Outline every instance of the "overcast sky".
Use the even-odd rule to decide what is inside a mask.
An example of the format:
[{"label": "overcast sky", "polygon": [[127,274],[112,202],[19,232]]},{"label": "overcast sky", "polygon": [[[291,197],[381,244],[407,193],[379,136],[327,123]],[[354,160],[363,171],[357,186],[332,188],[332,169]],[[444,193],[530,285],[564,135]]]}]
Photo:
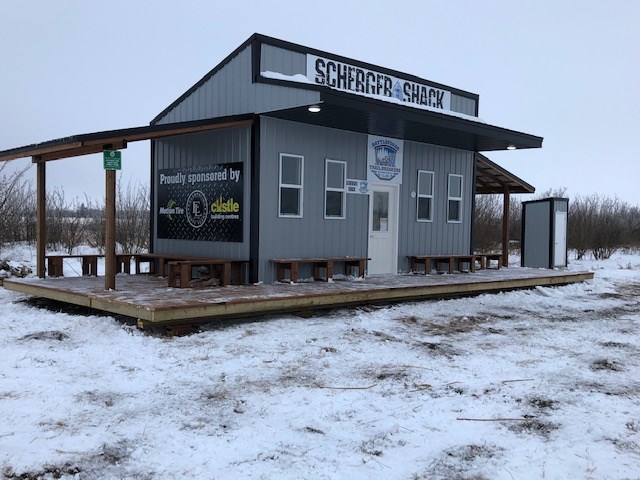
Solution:
[{"label": "overcast sky", "polygon": [[[0,31],[0,150],[80,133],[147,125],[149,121],[255,32],[408,73],[480,94],[480,117],[491,124],[544,137],[542,149],[490,153],[486,155],[535,186],[538,192],[566,186],[568,196],[596,193],[614,195],[633,204],[640,204],[640,172],[638,148],[630,142],[640,135],[640,1],[398,1],[325,1],[319,2],[255,1],[62,1],[0,0],[3,21]],[[104,195],[102,156],[94,155],[48,163],[48,188],[63,187],[67,197]],[[149,142],[138,142],[123,151],[122,181],[149,182]],[[29,159],[12,162],[17,167],[30,164]]]}]

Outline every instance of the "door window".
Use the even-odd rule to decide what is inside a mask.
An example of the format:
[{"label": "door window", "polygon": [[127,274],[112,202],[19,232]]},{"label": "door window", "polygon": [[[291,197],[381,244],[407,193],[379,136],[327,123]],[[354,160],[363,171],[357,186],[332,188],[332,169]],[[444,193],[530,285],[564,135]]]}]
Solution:
[{"label": "door window", "polygon": [[389,193],[387,192],[373,191],[373,200],[372,231],[385,232],[389,230]]}]

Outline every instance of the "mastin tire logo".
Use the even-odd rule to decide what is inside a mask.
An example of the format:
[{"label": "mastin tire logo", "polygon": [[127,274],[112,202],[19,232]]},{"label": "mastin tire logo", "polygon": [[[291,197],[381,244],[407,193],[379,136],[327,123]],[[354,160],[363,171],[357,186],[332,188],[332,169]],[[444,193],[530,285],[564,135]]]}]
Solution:
[{"label": "mastin tire logo", "polygon": [[396,155],[401,146],[392,141],[387,139],[381,139],[372,143],[375,155],[375,165],[369,165],[369,167],[376,177],[382,180],[388,181],[394,178],[401,172],[400,168],[396,167]]},{"label": "mastin tire logo", "polygon": [[167,203],[167,207],[160,207],[159,214],[166,215],[168,220],[172,221],[173,219],[172,215],[184,215],[184,209],[176,205],[175,199],[170,199]]}]

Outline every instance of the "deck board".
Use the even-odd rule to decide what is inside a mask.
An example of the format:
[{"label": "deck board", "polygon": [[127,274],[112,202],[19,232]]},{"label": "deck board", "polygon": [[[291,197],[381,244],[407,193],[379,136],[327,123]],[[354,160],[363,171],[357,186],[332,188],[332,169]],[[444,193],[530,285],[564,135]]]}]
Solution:
[{"label": "deck board", "polygon": [[165,278],[146,275],[118,275],[116,281],[117,291],[105,291],[102,277],[76,277],[13,279],[5,280],[4,285],[7,289],[31,295],[89,307],[102,311],[138,318],[140,325],[177,323],[192,319],[210,319],[257,315],[348,305],[426,299],[447,296],[460,296],[539,286],[551,286],[585,281],[593,278],[593,272],[580,272],[519,268],[509,268],[498,270],[484,270],[474,273],[459,273],[427,276],[418,274],[373,276],[358,280],[337,280],[333,282],[303,282],[295,284],[283,283],[183,289],[169,288]]}]

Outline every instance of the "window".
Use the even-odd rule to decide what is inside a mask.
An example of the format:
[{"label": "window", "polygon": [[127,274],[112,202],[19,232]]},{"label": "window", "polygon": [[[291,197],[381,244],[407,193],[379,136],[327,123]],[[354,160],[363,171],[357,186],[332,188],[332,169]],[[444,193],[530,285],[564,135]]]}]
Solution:
[{"label": "window", "polygon": [[331,160],[327,159],[325,170],[325,219],[345,219],[346,184],[346,162]]},{"label": "window", "polygon": [[286,217],[301,218],[303,215],[303,165],[304,157],[298,155],[280,154],[279,204],[279,217]]},{"label": "window", "polygon": [[417,221],[430,222],[433,220],[433,201],[434,179],[434,172],[428,171],[418,170],[417,202]]},{"label": "window", "polygon": [[447,221],[453,223],[458,223],[462,221],[462,197],[463,179],[462,175],[449,174],[448,179],[448,212]]},{"label": "window", "polygon": [[375,191],[373,192],[372,223],[372,231],[377,232],[389,232],[389,192]]}]

